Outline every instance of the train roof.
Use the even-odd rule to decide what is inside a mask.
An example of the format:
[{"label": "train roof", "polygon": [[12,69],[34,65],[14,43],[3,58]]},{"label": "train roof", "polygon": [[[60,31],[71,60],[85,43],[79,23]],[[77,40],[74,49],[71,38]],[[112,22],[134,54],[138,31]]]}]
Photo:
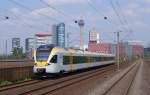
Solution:
[{"label": "train roof", "polygon": [[54,47],[59,51],[57,52],[60,52],[66,54],[72,54],[70,53],[75,54],[89,55],[96,55],[99,56],[97,55],[106,56],[116,56],[113,54],[109,54],[101,53],[91,52],[83,50],[78,50],[67,48]]},{"label": "train roof", "polygon": [[41,49],[39,48],[43,49],[41,48],[46,49],[50,49],[55,48],[57,52],[65,54],[74,54],[87,55],[93,55],[97,56],[95,55],[100,56],[98,55],[105,56],[116,56],[113,54],[99,53],[87,51],[78,49],[66,48],[61,48],[54,45],[42,45],[40,46],[36,49]]}]

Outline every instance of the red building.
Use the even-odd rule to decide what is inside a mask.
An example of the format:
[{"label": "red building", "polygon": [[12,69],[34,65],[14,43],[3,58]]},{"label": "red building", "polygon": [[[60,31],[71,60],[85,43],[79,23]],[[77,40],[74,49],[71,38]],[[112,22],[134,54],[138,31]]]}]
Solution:
[{"label": "red building", "polygon": [[132,47],[132,51],[133,55],[139,55],[140,56],[144,54],[144,47],[140,45],[133,45]]},{"label": "red building", "polygon": [[130,46],[131,52],[130,50],[131,54],[129,54],[135,57],[136,56],[143,56],[144,54],[144,47],[142,42],[140,41],[129,41],[128,44]]},{"label": "red building", "polygon": [[102,53],[111,53],[111,44],[109,43],[100,42],[100,43],[93,42],[89,42],[88,47],[88,51]]},{"label": "red building", "polygon": [[[123,42],[125,43],[119,43],[119,56],[121,59],[128,58],[126,57],[131,58],[135,56],[143,56],[144,52],[144,48],[143,45],[139,44],[136,44],[132,42],[133,43],[127,42]],[[88,51],[100,53],[109,53],[117,55],[117,45],[115,44],[108,43],[102,42],[98,43],[94,42],[89,42],[88,47]]]}]

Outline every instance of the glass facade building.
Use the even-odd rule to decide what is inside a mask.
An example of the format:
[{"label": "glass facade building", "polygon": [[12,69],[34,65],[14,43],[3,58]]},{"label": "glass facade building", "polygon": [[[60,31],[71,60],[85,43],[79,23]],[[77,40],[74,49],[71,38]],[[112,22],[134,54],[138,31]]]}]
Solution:
[{"label": "glass facade building", "polygon": [[57,33],[57,46],[64,48],[65,46],[65,24],[63,23],[59,23],[61,24],[58,24],[56,29]]}]

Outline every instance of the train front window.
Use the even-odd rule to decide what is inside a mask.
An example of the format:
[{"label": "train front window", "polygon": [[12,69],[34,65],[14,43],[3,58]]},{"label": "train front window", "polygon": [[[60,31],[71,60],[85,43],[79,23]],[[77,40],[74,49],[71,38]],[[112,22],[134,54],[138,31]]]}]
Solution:
[{"label": "train front window", "polygon": [[37,52],[36,60],[37,59],[38,60],[42,60],[46,61],[48,59],[49,55],[49,53],[47,52]]},{"label": "train front window", "polygon": [[37,53],[36,51],[37,55],[36,53],[36,59],[41,61],[44,60],[42,61],[47,61],[48,58],[50,53],[51,53],[51,52],[53,48],[53,46],[49,45],[42,45],[37,48]]},{"label": "train front window", "polygon": [[50,61],[52,63],[57,63],[57,55],[54,55]]}]

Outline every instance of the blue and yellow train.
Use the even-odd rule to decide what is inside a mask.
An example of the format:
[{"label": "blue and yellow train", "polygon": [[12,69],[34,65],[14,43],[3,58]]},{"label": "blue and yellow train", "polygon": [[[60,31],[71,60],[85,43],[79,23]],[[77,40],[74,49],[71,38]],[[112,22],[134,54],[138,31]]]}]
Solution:
[{"label": "blue and yellow train", "polygon": [[35,60],[34,68],[33,70],[35,74],[53,74],[67,72],[88,68],[109,64],[111,64],[115,63],[115,56],[111,54],[94,53],[92,52],[78,50],[68,49],[61,48],[50,45],[42,45],[36,49],[34,53],[34,62]]}]

